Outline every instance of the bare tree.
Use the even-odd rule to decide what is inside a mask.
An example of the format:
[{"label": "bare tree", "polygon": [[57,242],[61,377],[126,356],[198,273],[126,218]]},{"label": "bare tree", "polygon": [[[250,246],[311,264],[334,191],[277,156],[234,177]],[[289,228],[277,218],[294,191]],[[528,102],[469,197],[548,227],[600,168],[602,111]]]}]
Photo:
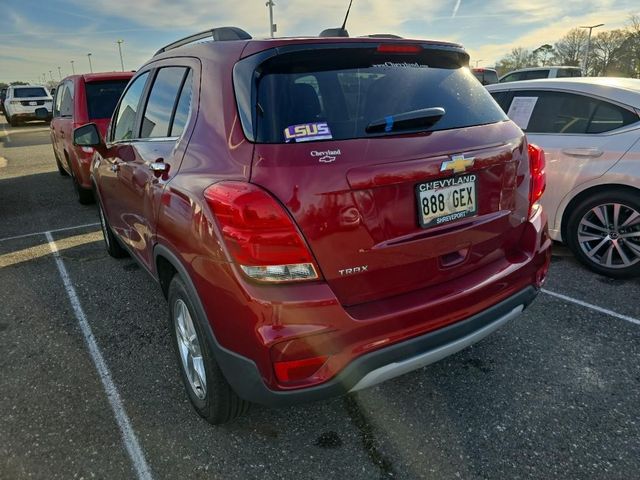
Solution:
[{"label": "bare tree", "polygon": [[533,50],[532,55],[535,55],[536,59],[539,59],[542,66],[547,66],[549,59],[553,57],[555,53],[552,45],[548,44],[545,44]]},{"label": "bare tree", "polygon": [[629,37],[629,33],[624,30],[618,29],[616,30],[604,31],[597,34],[592,40],[592,44],[589,62],[589,72],[584,72],[590,75],[594,76],[603,75],[619,75],[622,73],[616,64],[619,63],[618,59],[622,54],[622,49]]},{"label": "bare tree", "polygon": [[496,63],[496,69],[500,75],[502,75],[510,71],[528,67],[538,66],[537,57],[529,50],[522,47],[515,47],[511,52]]},{"label": "bare tree", "polygon": [[572,29],[563,37],[559,41],[555,43],[555,47],[556,53],[553,60],[557,65],[579,66],[587,41],[588,36],[585,30],[576,28]]}]

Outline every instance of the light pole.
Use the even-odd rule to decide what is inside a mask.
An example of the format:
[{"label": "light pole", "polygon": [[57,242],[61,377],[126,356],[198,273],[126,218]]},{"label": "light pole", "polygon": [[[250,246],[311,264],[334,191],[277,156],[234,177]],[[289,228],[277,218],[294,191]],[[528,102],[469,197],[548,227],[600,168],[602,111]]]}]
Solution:
[{"label": "light pole", "polygon": [[59,66],[56,68],[58,69],[60,81],[62,80],[61,69],[61,67]]},{"label": "light pole", "polygon": [[125,42],[122,40],[117,40],[118,47],[122,71],[124,72],[124,67],[122,53],[121,44]]},{"label": "light pole", "polygon": [[601,23],[601,24],[594,25],[590,26],[580,26],[580,28],[585,29],[589,29],[589,31],[585,55],[583,65],[584,74],[587,75],[588,60],[590,47],[590,41],[593,28],[594,29],[605,25]]},{"label": "light pole", "polygon": [[43,77],[42,78],[43,80],[43,84],[46,84],[46,73],[43,73]]},{"label": "light pole", "polygon": [[275,24],[273,22],[273,8],[275,5],[273,1],[274,0],[268,0],[265,5],[270,8],[269,9],[270,33],[271,38],[275,37],[274,36],[274,32],[276,32],[277,28]]},{"label": "light pole", "polygon": [[89,63],[90,71],[90,73],[93,73],[91,58],[92,54],[90,53],[87,54],[87,55]]},{"label": "light pole", "polygon": [[52,73],[52,70],[49,70],[50,78],[52,82],[54,81]]},{"label": "light pole", "polygon": [[71,64],[72,72],[75,76],[74,60],[71,60],[70,62]]},{"label": "light pole", "polygon": [[475,63],[475,67],[478,68],[479,61],[480,62],[484,61],[482,59],[480,60],[476,60]]}]

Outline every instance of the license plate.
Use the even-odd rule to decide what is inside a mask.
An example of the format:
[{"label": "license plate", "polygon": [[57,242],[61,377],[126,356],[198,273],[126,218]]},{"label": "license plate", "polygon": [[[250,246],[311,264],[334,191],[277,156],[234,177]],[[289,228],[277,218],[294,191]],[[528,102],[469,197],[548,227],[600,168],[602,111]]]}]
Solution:
[{"label": "license plate", "polygon": [[477,178],[475,174],[466,175],[436,180],[416,185],[416,192],[420,225],[424,228],[435,225],[439,225],[475,215],[477,211],[477,201],[476,188]]},{"label": "license plate", "polygon": [[35,106],[37,105],[37,101],[30,101],[29,104],[31,106]]}]

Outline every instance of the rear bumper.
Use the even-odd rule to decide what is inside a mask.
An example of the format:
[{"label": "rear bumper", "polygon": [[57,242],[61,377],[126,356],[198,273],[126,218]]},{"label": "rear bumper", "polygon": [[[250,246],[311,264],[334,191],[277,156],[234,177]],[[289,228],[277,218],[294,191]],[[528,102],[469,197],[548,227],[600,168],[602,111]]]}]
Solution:
[{"label": "rear bumper", "polygon": [[[22,113],[18,112],[16,113],[12,113],[10,116],[17,119],[24,121],[37,120],[43,120],[36,116],[35,112],[30,112]],[[52,118],[52,113],[48,111],[48,115],[46,119],[47,120],[51,120]],[[42,108],[44,107],[40,107],[38,108]]]},{"label": "rear bumper", "polygon": [[239,396],[252,402],[272,406],[281,406],[326,399],[368,387],[430,364],[456,352],[482,339],[502,326],[522,312],[536,297],[538,290],[531,286],[523,289],[506,299],[473,316],[440,329],[374,351],[361,356],[352,361],[338,374],[330,380],[319,385],[296,390],[281,391],[272,390],[265,385],[255,363],[247,358],[222,348],[216,352],[218,361],[227,379]]}]

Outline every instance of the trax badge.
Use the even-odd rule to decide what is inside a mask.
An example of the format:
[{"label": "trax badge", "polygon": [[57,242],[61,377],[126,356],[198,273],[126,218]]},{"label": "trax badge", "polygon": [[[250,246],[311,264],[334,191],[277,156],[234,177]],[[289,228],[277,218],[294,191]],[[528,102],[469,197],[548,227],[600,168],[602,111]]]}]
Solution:
[{"label": "trax badge", "polygon": [[286,143],[311,141],[327,139],[332,139],[332,135],[328,125],[325,121],[320,123],[312,123],[289,126],[284,130],[285,140]]},{"label": "trax badge", "polygon": [[455,173],[460,173],[465,171],[469,167],[473,166],[475,159],[474,157],[466,158],[463,154],[458,155],[453,155],[449,161],[446,161],[441,164],[440,172],[451,170]]}]

